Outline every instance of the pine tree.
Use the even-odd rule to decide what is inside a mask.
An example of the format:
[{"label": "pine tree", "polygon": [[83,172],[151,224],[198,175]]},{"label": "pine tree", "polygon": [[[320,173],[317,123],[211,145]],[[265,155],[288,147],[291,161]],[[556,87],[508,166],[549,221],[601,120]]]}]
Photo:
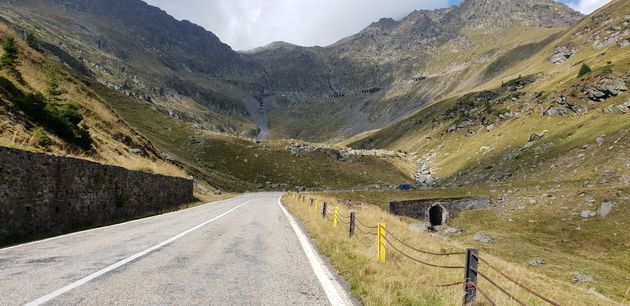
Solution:
[{"label": "pine tree", "polygon": [[46,89],[45,92],[49,99],[54,100],[58,99],[56,98],[61,95],[61,93],[59,89],[59,83],[54,70],[53,69],[49,69],[47,75],[46,85]]},{"label": "pine tree", "polygon": [[582,77],[583,76],[592,72],[591,68],[586,64],[583,64],[578,74],[578,78]]},{"label": "pine tree", "polygon": [[4,54],[0,58],[0,67],[5,68],[14,69],[18,62],[18,50],[16,41],[13,37],[9,37],[4,40],[3,44]]}]

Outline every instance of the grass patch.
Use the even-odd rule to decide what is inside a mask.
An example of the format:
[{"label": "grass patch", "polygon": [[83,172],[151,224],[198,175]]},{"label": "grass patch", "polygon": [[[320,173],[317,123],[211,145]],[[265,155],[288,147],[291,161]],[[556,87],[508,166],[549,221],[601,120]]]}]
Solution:
[{"label": "grass patch", "polygon": [[[460,305],[463,297],[462,285],[451,288],[435,288],[430,285],[451,283],[463,280],[463,271],[441,270],[411,262],[388,247],[388,260],[384,264],[377,261],[376,237],[359,234],[354,238],[349,238],[344,224],[332,229],[331,222],[322,218],[320,212],[315,213],[308,203],[302,200],[295,194],[290,194],[283,197],[283,202],[295,216],[301,220],[310,234],[316,241],[320,252],[329,257],[340,275],[350,283],[352,293],[366,305]],[[352,210],[363,223],[370,225],[385,223],[388,231],[395,233],[407,243],[434,252],[461,251],[467,246],[474,246],[471,242],[446,241],[439,237],[413,231],[405,220],[389,214],[374,206],[355,203],[350,207],[342,201],[322,195],[310,194],[308,196],[320,202],[326,201],[332,207],[339,207],[341,215],[346,215]],[[484,258],[537,291],[566,305],[603,305],[607,304],[586,293],[584,289],[566,282],[555,280],[522,265],[510,263],[494,256],[484,249],[480,252]],[[502,281],[500,277],[486,269],[486,273],[529,305],[546,305],[529,294],[524,293],[508,283]],[[463,256],[451,258],[445,257],[433,257],[416,253],[412,253],[415,258],[437,264],[463,265]],[[498,305],[517,305],[485,282],[481,280],[479,284]],[[483,305],[481,296],[478,301]]]}]

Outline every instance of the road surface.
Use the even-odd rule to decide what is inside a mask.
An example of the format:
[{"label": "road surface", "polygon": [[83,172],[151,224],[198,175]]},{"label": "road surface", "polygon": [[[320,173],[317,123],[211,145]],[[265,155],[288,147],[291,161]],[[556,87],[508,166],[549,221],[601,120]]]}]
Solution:
[{"label": "road surface", "polygon": [[330,268],[325,265],[299,227],[279,204],[280,193],[260,193],[246,195],[189,209],[3,249],[0,249],[0,305],[256,305],[351,305],[352,301]]}]

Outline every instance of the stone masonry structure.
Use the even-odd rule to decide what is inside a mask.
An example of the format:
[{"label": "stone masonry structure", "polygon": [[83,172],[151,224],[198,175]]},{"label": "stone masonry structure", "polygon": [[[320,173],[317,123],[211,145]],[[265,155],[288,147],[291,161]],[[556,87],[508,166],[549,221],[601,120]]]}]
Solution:
[{"label": "stone masonry structure", "polygon": [[83,160],[28,152],[4,147],[0,147],[0,246],[29,237],[49,236],[95,225],[101,225],[141,217],[193,201],[193,181],[188,179],[151,174]]},{"label": "stone masonry structure", "polygon": [[425,221],[434,226],[446,224],[450,217],[454,217],[464,211],[469,210],[485,208],[489,207],[490,203],[490,199],[486,197],[481,197],[477,198],[461,198],[439,199],[432,199],[414,200],[395,202],[390,202],[389,209],[391,214],[406,216]]}]

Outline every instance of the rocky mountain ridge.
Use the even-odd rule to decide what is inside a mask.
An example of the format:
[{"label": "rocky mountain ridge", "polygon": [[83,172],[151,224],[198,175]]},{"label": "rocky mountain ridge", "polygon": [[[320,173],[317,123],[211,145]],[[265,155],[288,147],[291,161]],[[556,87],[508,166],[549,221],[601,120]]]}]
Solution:
[{"label": "rocky mountain ridge", "polygon": [[[375,22],[359,33],[327,47],[306,48],[279,42],[244,53],[237,53],[211,33],[187,21],[177,21],[161,10],[138,0],[118,0],[106,2],[90,0],[20,1],[5,0],[0,2],[4,16],[25,32],[33,32],[64,55],[87,68],[99,82],[145,102],[155,104],[156,110],[208,130],[250,136],[258,133],[263,137],[320,140],[338,139],[367,130],[386,126],[427,103],[456,91],[467,90],[489,80],[474,76],[471,71],[485,68],[510,50],[525,42],[542,40],[554,32],[576,22],[582,15],[551,0],[508,1],[504,0],[468,0],[455,7],[430,11],[415,11],[400,21],[385,19]],[[541,33],[497,45],[493,40],[535,29]],[[455,61],[442,62],[443,53],[457,57]]]}]

